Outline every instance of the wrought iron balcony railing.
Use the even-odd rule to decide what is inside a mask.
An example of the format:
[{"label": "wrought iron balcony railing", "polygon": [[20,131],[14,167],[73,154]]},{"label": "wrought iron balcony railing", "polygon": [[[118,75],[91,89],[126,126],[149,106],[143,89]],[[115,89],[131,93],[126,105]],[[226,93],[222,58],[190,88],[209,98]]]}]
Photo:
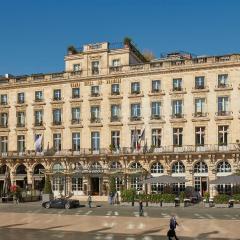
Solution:
[{"label": "wrought iron balcony railing", "polygon": [[217,116],[231,116],[232,114],[232,112],[230,111],[219,111],[214,114]]}]

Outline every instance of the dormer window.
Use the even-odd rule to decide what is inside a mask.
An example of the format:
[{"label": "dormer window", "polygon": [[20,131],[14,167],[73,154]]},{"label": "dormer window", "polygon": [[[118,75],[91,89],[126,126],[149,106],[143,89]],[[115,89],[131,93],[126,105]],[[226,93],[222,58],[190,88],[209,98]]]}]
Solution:
[{"label": "dormer window", "polygon": [[98,75],[99,73],[99,61],[93,61],[92,64],[92,74],[94,75]]},{"label": "dormer window", "polygon": [[120,66],[120,59],[113,59],[112,62],[112,67],[116,67]]}]

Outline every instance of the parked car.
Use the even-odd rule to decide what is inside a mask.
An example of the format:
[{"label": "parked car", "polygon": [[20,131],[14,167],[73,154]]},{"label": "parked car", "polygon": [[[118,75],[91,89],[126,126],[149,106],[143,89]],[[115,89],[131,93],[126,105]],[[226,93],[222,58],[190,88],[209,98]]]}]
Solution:
[{"label": "parked car", "polygon": [[69,208],[79,207],[80,205],[80,204],[79,200],[70,199],[60,198],[58,199],[56,199],[45,202],[42,203],[42,207],[49,209],[50,208],[60,208],[71,209]]}]

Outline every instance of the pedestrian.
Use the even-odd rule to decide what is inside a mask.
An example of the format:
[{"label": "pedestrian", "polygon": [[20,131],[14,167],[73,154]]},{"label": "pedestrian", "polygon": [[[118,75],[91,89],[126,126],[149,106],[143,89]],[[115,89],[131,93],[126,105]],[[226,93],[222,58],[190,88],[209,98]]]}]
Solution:
[{"label": "pedestrian", "polygon": [[176,235],[176,233],[174,229],[169,229],[167,234],[168,240],[173,240],[174,237],[176,239],[174,240],[178,240],[178,239]]},{"label": "pedestrian", "polygon": [[89,208],[91,208],[92,198],[91,194],[89,194],[88,199],[88,204]]},{"label": "pedestrian", "polygon": [[175,231],[176,227],[178,224],[176,220],[176,217],[173,215],[170,220],[170,229]]},{"label": "pedestrian", "polygon": [[143,216],[143,202],[141,201],[139,201],[139,216]]}]

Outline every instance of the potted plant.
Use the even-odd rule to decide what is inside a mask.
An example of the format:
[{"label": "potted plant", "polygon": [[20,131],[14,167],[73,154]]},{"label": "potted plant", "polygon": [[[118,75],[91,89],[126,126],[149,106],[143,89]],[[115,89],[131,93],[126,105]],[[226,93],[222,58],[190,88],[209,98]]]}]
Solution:
[{"label": "potted plant", "polygon": [[228,195],[224,194],[220,194],[214,197],[215,208],[216,207],[223,208],[227,208],[229,205],[229,199],[230,199]]},{"label": "potted plant", "polygon": [[210,193],[209,192],[205,192],[204,194],[204,198],[203,203],[204,201],[204,207],[209,207],[210,206],[209,201],[210,197]]},{"label": "potted plant", "polygon": [[51,183],[49,176],[47,175],[45,182],[44,188],[42,196],[42,202],[46,202],[52,200],[53,198],[53,194],[52,190]]},{"label": "potted plant", "polygon": [[234,203],[233,207],[236,208],[240,208],[240,194],[238,193],[239,194],[235,194],[233,195]]},{"label": "potted plant", "polygon": [[186,196],[185,192],[180,192],[179,198],[180,202],[180,206],[186,207],[185,206],[187,205],[184,204],[184,200],[186,197]]}]

